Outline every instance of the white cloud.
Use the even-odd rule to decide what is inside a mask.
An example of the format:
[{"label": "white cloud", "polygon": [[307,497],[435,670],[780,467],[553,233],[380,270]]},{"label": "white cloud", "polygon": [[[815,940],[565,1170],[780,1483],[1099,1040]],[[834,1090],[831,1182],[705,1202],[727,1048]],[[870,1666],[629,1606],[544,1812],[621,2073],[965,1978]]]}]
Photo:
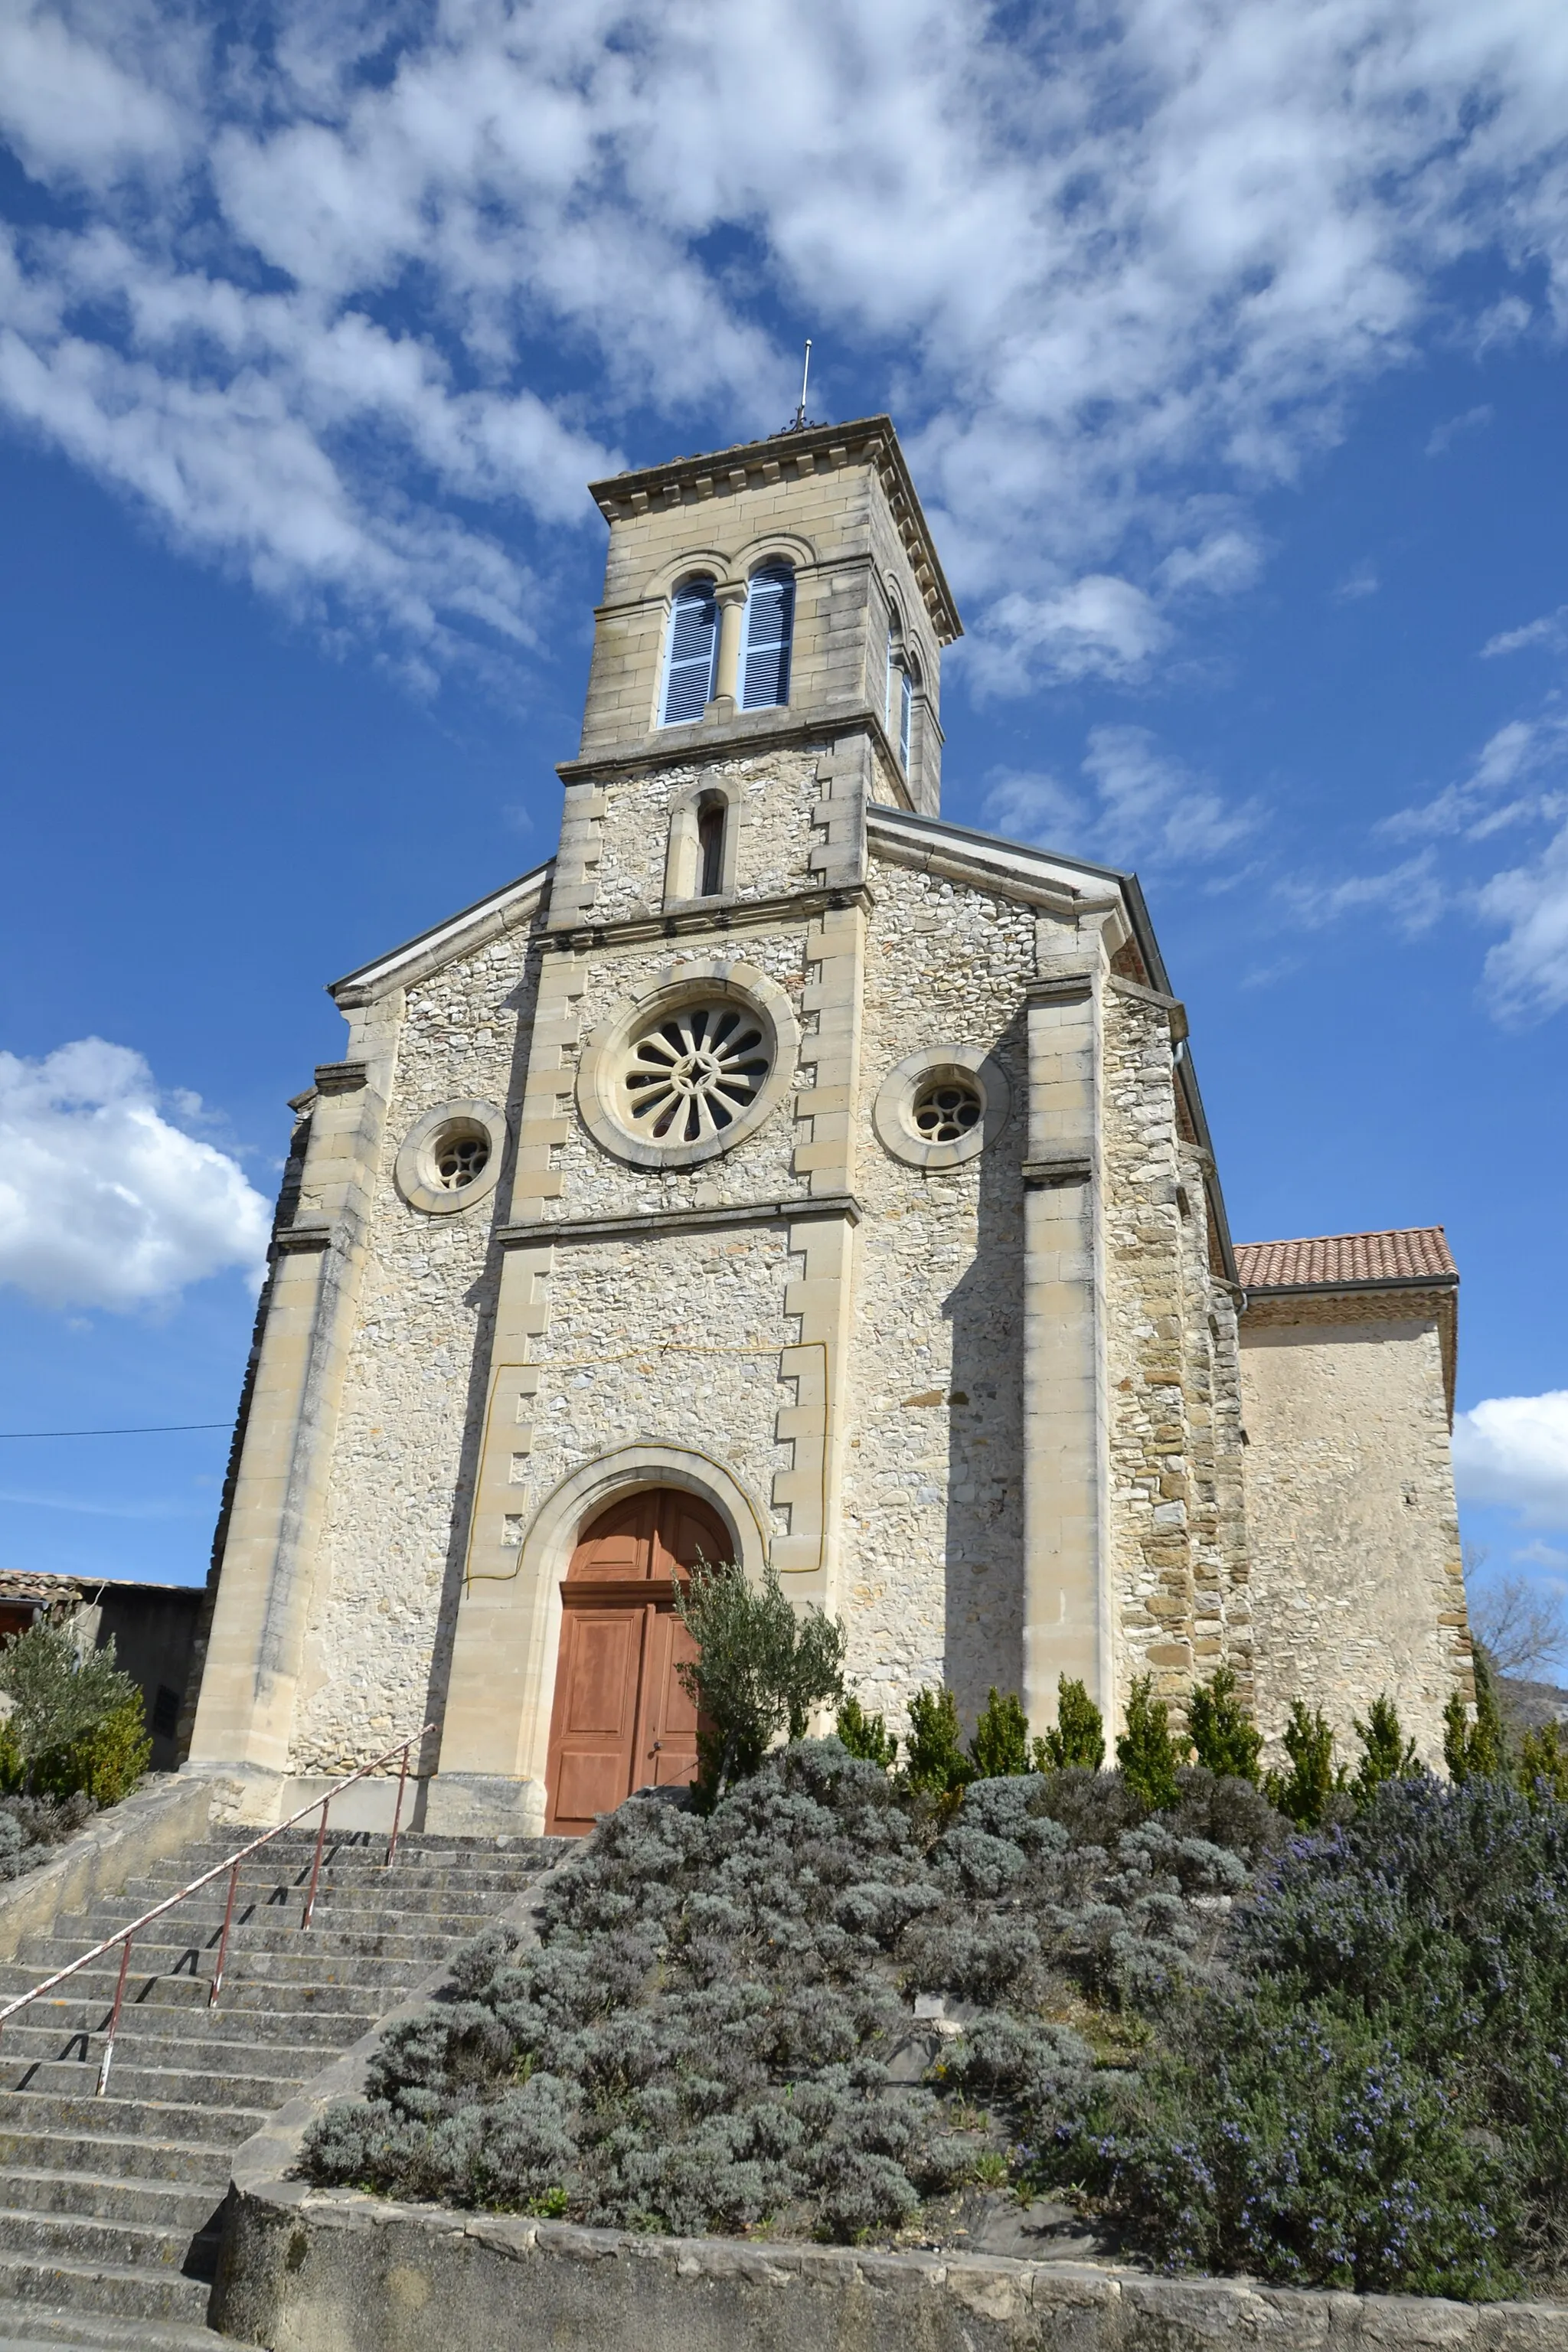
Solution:
[{"label": "white cloud", "polygon": [[[270,0],[238,43],[225,18],[176,0],[8,0],[0,21],[0,121],[55,224],[18,226],[0,255],[0,409],[150,510],[182,548],[243,571],[265,593],[395,637],[416,666],[527,641],[537,591],[514,531],[588,520],[583,477],[609,467],[630,411],[667,414],[668,446],[765,431],[788,411],[795,364],[762,324],[761,295],[813,324],[831,413],[836,352],[889,387],[989,683],[1142,675],[1173,646],[1184,595],[1236,593],[1258,566],[1247,502],[1332,438],[1357,385],[1415,357],[1429,317],[1451,332],[1455,262],[1483,252],[1549,281],[1543,319],[1568,305],[1568,191],[1560,148],[1568,106],[1568,20],[1552,0],[1147,0],[1043,19],[900,0],[761,0],[721,16],[710,0],[437,0],[421,11],[334,0]],[[1497,289],[1470,332],[1477,346],[1529,330],[1530,305]],[[1199,468],[1223,520],[1197,520],[1180,488]]]},{"label": "white cloud", "polygon": [[1506,936],[1488,951],[1482,982],[1500,1017],[1511,1023],[1546,1016],[1568,1005],[1568,825],[1557,832],[1535,864],[1499,872],[1479,890],[1479,908],[1483,921],[1505,928]]},{"label": "white cloud", "polygon": [[1568,1526],[1568,1391],[1554,1391],[1536,1396],[1490,1399],[1456,1415],[1453,1436],[1456,1479],[1461,1500],[1474,1504],[1500,1504],[1515,1510],[1528,1525]]},{"label": "white cloud", "polygon": [[1445,455],[1458,436],[1491,425],[1495,412],[1489,404],[1483,404],[1439,423],[1433,427],[1425,446],[1426,457]]},{"label": "white cloud", "polygon": [[988,821],[1012,835],[1047,846],[1085,846],[1111,865],[1192,866],[1220,858],[1254,831],[1261,816],[1256,803],[1232,806],[1208,782],[1163,750],[1150,730],[1131,726],[1100,726],[1090,730],[1080,772],[1090,782],[1089,792],[1071,791],[1051,773],[1004,771],[994,775],[984,805]]},{"label": "white cloud", "polygon": [[1430,928],[1443,910],[1447,899],[1435,870],[1434,856],[1429,849],[1394,867],[1376,874],[1352,876],[1332,883],[1297,879],[1277,885],[1277,890],[1300,921],[1312,928],[1322,928],[1347,915],[1386,910],[1402,934],[1414,938]]},{"label": "white cloud", "polygon": [[147,1063],[128,1049],[90,1037],[63,1046],[37,1062],[0,1053],[0,1277],[47,1307],[99,1307],[118,1311],[169,1301],[186,1285],[229,1267],[255,1276],[265,1254],[269,1224],[268,1208],[232,1159],[166,1120]]},{"label": "white cloud", "polygon": [[1554,612],[1512,630],[1495,635],[1481,647],[1484,658],[1537,647],[1555,652],[1568,651],[1568,605],[1557,607]]},{"label": "white cloud", "polygon": [[1356,602],[1380,593],[1381,583],[1376,571],[1370,561],[1363,560],[1336,584],[1331,593],[1337,602]]}]

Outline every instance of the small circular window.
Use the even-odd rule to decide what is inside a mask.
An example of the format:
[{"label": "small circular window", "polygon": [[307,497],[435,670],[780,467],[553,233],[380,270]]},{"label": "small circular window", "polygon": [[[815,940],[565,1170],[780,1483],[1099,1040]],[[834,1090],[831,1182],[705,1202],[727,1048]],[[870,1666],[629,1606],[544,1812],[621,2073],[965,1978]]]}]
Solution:
[{"label": "small circular window", "polygon": [[799,1032],[788,995],[763,971],[740,960],[710,958],[667,967],[593,1033],[585,1045],[578,1074],[577,1100],[584,1123],[601,1147],[637,1166],[679,1169],[693,1166],[731,1148],[753,1131],[785,1096],[795,1062]]},{"label": "small circular window", "polygon": [[398,1188],[409,1205],[426,1213],[450,1213],[473,1205],[491,1192],[500,1174],[506,1133],[503,1113],[494,1106],[479,1100],[447,1104],[426,1115],[409,1133],[398,1153],[395,1173]]},{"label": "small circular window", "polygon": [[631,1039],[620,1086],[630,1129],[660,1143],[689,1144],[723,1137],[756,1099],[771,1070],[773,1056],[763,1022],[746,1007],[724,1001],[693,1003],[651,1022]]},{"label": "small circular window", "polygon": [[925,1048],[901,1061],[883,1082],[873,1105],[873,1121],[880,1141],[893,1157],[910,1166],[934,1171],[958,1165],[978,1154],[1001,1132],[1010,1112],[1010,1091],[1005,1072],[981,1047],[957,1045]]},{"label": "small circular window", "polygon": [[929,1082],[917,1090],[912,1108],[912,1123],[918,1134],[928,1143],[953,1143],[961,1140],[982,1123],[985,1105],[980,1089],[972,1080],[953,1076]]}]

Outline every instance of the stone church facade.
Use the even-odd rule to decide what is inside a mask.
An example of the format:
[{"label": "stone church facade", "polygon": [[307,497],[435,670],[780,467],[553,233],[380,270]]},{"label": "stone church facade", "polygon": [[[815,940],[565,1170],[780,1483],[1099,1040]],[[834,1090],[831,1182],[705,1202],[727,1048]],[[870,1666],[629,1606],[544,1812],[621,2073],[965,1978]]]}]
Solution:
[{"label": "stone church facade", "polygon": [[300,1097],[215,1554],[189,1762],[237,1774],[258,1819],[430,1721],[421,1762],[426,1819],[446,1829],[578,1827],[632,1786],[690,1769],[668,1593],[679,1561],[719,1549],[847,1622],[852,1684],[895,1724],[918,1685],[945,1680],[971,1721],[991,1685],[1020,1692],[1036,1729],[1052,1720],[1058,1675],[1081,1676],[1112,1723],[1140,1674],[1179,1705],[1194,1678],[1228,1660],[1274,1738],[1295,1696],[1322,1706],[1341,1732],[1385,1688],[1427,1757],[1469,1657],[1448,1446],[1458,1278],[1439,1230],[1234,1247],[1180,1003],[1134,877],[941,820],[940,662],[961,625],[891,425],[876,419],[798,432],[595,484],[610,541],[579,755],[566,763],[560,846],[551,862],[334,986],[349,1044]]}]

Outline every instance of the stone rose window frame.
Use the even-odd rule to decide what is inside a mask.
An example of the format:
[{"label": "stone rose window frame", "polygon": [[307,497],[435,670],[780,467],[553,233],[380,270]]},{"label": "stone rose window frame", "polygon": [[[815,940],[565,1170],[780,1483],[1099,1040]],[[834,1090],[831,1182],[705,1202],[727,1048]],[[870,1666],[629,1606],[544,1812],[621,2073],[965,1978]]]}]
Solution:
[{"label": "stone rose window frame", "polygon": [[[902,1059],[885,1078],[875,1098],[871,1120],[881,1144],[895,1160],[922,1171],[936,1171],[959,1166],[978,1156],[1002,1133],[1011,1112],[1011,1091],[1005,1073],[984,1048],[960,1044],[926,1047]],[[917,1107],[946,1079],[978,1094],[982,1108],[981,1117],[967,1132],[952,1141],[930,1141],[916,1124]]]},{"label": "stone rose window frame", "polygon": [[[397,1154],[394,1175],[398,1191],[408,1206],[425,1214],[440,1215],[468,1211],[493,1192],[502,1171],[507,1139],[505,1112],[489,1101],[470,1098],[447,1102],[427,1113],[411,1129]],[[471,1146],[481,1141],[488,1148],[484,1167],[460,1185],[443,1179],[440,1163],[447,1145]]]},{"label": "stone rose window frame", "polygon": [[[579,1110],[589,1131],[606,1152],[632,1165],[648,1169],[679,1170],[693,1167],[729,1150],[757,1130],[791,1091],[799,1053],[799,1025],[786,992],[760,970],[736,959],[709,958],[668,967],[648,984],[632,992],[590,1036],[580,1065],[576,1089]],[[729,1005],[751,1019],[763,1034],[756,1058],[766,1058],[769,1068],[748,1102],[734,1110],[727,1126],[692,1140],[657,1140],[632,1122],[626,1080],[642,1069],[636,1054],[640,1041],[692,1007]]]}]

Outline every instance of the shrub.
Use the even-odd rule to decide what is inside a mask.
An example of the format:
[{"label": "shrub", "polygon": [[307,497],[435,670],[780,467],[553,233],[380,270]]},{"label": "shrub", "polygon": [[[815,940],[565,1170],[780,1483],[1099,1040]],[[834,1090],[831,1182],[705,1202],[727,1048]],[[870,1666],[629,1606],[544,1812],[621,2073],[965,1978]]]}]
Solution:
[{"label": "shrub", "polygon": [[1004,1698],[993,1685],[969,1748],[978,1777],[985,1779],[1024,1775],[1030,1771],[1028,1723],[1017,1696],[1010,1695]]},{"label": "shrub", "polygon": [[1347,1767],[1336,1767],[1333,1759],[1333,1734],[1320,1708],[1309,1712],[1303,1701],[1293,1699],[1282,1742],[1292,1765],[1289,1774],[1268,1773],[1265,1786],[1269,1803],[1301,1830],[1315,1830],[1324,1821],[1332,1793],[1345,1786]]},{"label": "shrub", "polygon": [[1103,1765],[1105,1751],[1103,1719],[1098,1706],[1089,1699],[1083,1681],[1058,1675],[1057,1724],[1033,1741],[1034,1769],[1039,1772],[1081,1768],[1096,1772]]},{"label": "shrub", "polygon": [[956,1697],[946,1688],[921,1688],[908,1702],[909,1730],[905,1739],[906,1773],[911,1787],[940,1797],[962,1792],[966,1784],[975,1777],[974,1767],[962,1750]]},{"label": "shrub", "polygon": [[1127,1705],[1125,1731],[1117,1740],[1117,1756],[1125,1783],[1155,1811],[1175,1803],[1179,1793],[1176,1773],[1186,1754],[1188,1742],[1170,1734],[1167,1704],[1153,1699],[1152,1675],[1132,1681]]},{"label": "shrub", "polygon": [[1219,1776],[1237,1778],[1257,1784],[1260,1781],[1259,1759],[1263,1744],[1262,1735],[1237,1696],[1237,1678],[1231,1666],[1220,1665],[1208,1682],[1194,1685],[1188,1706],[1188,1729],[1197,1763]]},{"label": "shrub", "polygon": [[843,1698],[842,1664],[847,1637],[842,1623],[812,1608],[800,1617],[782,1591],[776,1569],[769,1562],[762,1591],[753,1591],[739,1563],[693,1569],[689,1590],[677,1590],[675,1607],[700,1650],[697,1661],[677,1666],[681,1684],[699,1709],[699,1781],[703,1801],[710,1804],[734,1782],[756,1773],[769,1748],[783,1732],[793,1740],[804,1737],[815,1706]]},{"label": "shrub", "polygon": [[34,1786],[40,1794],[64,1798],[80,1791],[100,1807],[111,1807],[131,1792],[148,1767],[153,1745],[146,1726],[141,1689],[132,1685],[130,1695],[114,1710],[66,1747],[41,1757],[34,1771]]},{"label": "shrub", "polygon": [[1486,1652],[1478,1648],[1474,1660],[1476,1721],[1471,1725],[1464,1700],[1458,1692],[1451,1694],[1445,1710],[1444,1755],[1451,1777],[1456,1782],[1508,1770],[1509,1741]]},{"label": "shrub", "polygon": [[[24,1793],[38,1787],[60,1796],[86,1787],[88,1776],[95,1775],[124,1795],[131,1782],[121,1783],[125,1761],[135,1752],[132,1719],[140,1726],[143,1706],[139,1686],[115,1665],[114,1642],[81,1655],[67,1629],[44,1620],[0,1643],[0,1691],[11,1699],[5,1769],[18,1769]],[[113,1719],[119,1727],[95,1748],[92,1738]],[[132,1773],[132,1780],[145,1768],[145,1756]]]},{"label": "shrub", "polygon": [[1532,1803],[1500,1775],[1447,1785],[1422,1773],[1381,1781],[1354,1817],[1318,1842],[1294,1841],[1236,1915],[1222,1975],[1199,2000],[1178,1985],[1161,2011],[1163,2051],[1137,2078],[1098,2078],[1077,2117],[1059,2126],[1040,2149],[1040,2178],[1080,2181],[1141,2244],[1166,2264],[1250,2269],[1270,2278],[1479,2298],[1510,2292],[1521,2274],[1560,2280],[1568,2259],[1568,2083],[1562,2045],[1568,2015],[1568,1810],[1542,1786]]},{"label": "shrub", "polygon": [[856,1696],[850,1695],[839,1708],[837,1719],[837,1736],[850,1755],[889,1770],[897,1765],[899,1747],[898,1738],[888,1733],[883,1715],[867,1716]]},{"label": "shrub", "polygon": [[1366,1803],[1379,1787],[1389,1780],[1415,1776],[1421,1770],[1413,1741],[1405,1741],[1394,1704],[1384,1694],[1372,1703],[1367,1722],[1352,1718],[1364,1751],[1352,1785],[1358,1802]]},{"label": "shrub", "polygon": [[1539,1803],[1549,1799],[1559,1803],[1568,1800],[1568,1744],[1564,1743],[1559,1723],[1552,1721],[1524,1732],[1516,1766],[1517,1785],[1531,1803]]},{"label": "shrub", "polygon": [[[703,1815],[640,1797],[608,1817],[542,1891],[538,1946],[512,1948],[492,1929],[459,1957],[444,1999],[386,2033],[368,2072],[366,2099],[335,2105],[314,2126],[303,2160],[310,2176],[452,2203],[552,2212],[594,2224],[734,2231],[768,2219],[781,2235],[896,2233],[927,2194],[997,2174],[996,2151],[1045,2132],[1081,2098],[1091,2063],[1087,2044],[1044,2012],[1067,2001],[1080,2012],[1102,1985],[1120,2002],[1133,1985],[1205,1978],[1219,1916],[1212,1898],[1242,1884],[1239,1858],[1154,1822],[1116,1831],[1103,1792],[1121,1790],[1117,1776],[1074,1772],[971,1779],[962,1807],[946,1813],[922,1790],[829,1738],[775,1750]],[[917,1989],[986,2005],[959,2040],[945,2038],[911,2015]],[[1092,1839],[1079,1840],[1047,1807],[1079,1787],[1100,1790]],[[946,1725],[946,1762],[958,1753],[952,1695],[934,1692],[922,1714]]]}]

